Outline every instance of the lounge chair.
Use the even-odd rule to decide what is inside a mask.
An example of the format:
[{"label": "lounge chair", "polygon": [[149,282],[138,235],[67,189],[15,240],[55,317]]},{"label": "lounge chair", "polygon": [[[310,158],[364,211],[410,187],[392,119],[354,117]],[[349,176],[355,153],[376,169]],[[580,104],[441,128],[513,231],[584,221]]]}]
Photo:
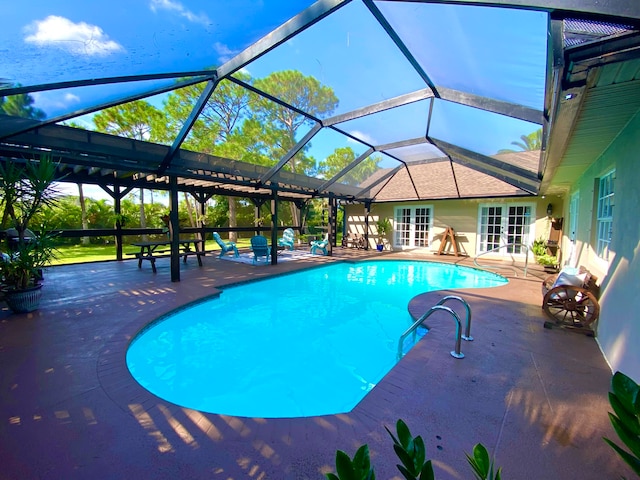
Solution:
[{"label": "lounge chair", "polygon": [[217,232],[213,232],[213,238],[221,248],[221,252],[218,258],[222,258],[226,253],[234,251],[235,258],[239,256],[238,250],[234,242],[224,242],[221,238]]},{"label": "lounge chair", "polygon": [[265,262],[269,263],[271,256],[271,249],[268,244],[267,239],[263,236],[258,235],[251,238],[251,248],[254,254],[253,259],[253,264],[259,261],[260,257],[265,257]]},{"label": "lounge chair", "polygon": [[328,238],[328,234],[325,234],[323,240],[319,241],[312,241],[311,244],[311,254],[316,254],[318,249],[321,251],[323,255],[327,255],[327,247],[329,242]]},{"label": "lounge chair", "polygon": [[288,228],[283,231],[283,235],[278,241],[278,245],[286,247],[290,250],[294,250],[295,235],[293,229]]}]

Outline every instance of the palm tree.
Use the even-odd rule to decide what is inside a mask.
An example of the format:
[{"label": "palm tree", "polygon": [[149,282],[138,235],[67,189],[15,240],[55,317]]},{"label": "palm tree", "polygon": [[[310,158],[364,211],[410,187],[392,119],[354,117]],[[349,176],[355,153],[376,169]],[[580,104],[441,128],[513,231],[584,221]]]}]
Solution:
[{"label": "palm tree", "polygon": [[518,151],[528,151],[541,150],[542,146],[542,128],[541,128],[527,135],[521,135],[520,140],[511,142],[511,144],[517,146],[521,150],[506,149],[502,149],[498,151],[499,154],[504,153],[514,153]]}]

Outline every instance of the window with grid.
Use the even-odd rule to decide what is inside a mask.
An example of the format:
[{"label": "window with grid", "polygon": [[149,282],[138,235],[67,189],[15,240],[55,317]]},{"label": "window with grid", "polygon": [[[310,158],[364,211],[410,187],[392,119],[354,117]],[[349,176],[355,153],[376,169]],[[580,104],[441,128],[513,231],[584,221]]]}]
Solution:
[{"label": "window with grid", "polygon": [[531,215],[531,206],[515,205],[517,206],[509,206],[507,222],[507,253],[513,253],[522,254],[527,252],[527,245],[529,237],[529,226]]},{"label": "window with grid", "polygon": [[481,208],[480,229],[480,251],[485,252],[497,249],[500,245],[500,241],[502,218],[502,206],[486,206]]},{"label": "window with grid", "polygon": [[428,246],[428,240],[430,217],[430,208],[415,208],[415,225],[414,246],[419,247],[424,247]]},{"label": "window with grid", "polygon": [[411,214],[411,208],[397,208],[395,212],[395,244],[399,246],[410,246]]},{"label": "window with grid", "polygon": [[429,234],[432,224],[433,219],[431,206],[422,206],[420,207],[399,207],[395,209],[395,246],[402,247],[427,247],[429,244]]},{"label": "window with grid", "polygon": [[612,234],[613,211],[614,203],[614,190],[615,170],[600,178],[598,191],[597,224],[596,253],[601,259],[609,260],[609,251]]}]

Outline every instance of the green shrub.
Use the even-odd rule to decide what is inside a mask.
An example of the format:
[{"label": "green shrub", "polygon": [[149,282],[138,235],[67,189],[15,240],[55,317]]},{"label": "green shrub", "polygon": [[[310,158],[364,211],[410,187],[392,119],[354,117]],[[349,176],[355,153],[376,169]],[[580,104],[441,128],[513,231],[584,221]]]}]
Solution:
[{"label": "green shrub", "polygon": [[[427,460],[424,440],[419,436],[414,438],[405,422],[400,419],[396,423],[396,436],[385,426],[394,443],[394,450],[401,463],[396,465],[398,469],[406,480],[436,480],[431,460]],[[325,477],[329,480],[375,480],[374,470],[371,466],[368,446],[364,444],[358,449],[352,460],[345,452],[338,450],[336,454],[336,468],[337,474],[327,473]],[[465,454],[469,463],[473,469],[475,478],[479,480],[501,480],[501,468],[494,474],[494,465],[485,447],[481,443],[474,446],[473,456]]]},{"label": "green shrub", "polygon": [[541,256],[546,254],[546,243],[544,239],[540,238],[533,242],[531,250],[536,257]]},{"label": "green shrub", "polygon": [[610,420],[619,438],[630,451],[624,449],[609,439],[603,438],[633,470],[640,477],[640,387],[636,382],[621,372],[615,372],[611,382],[611,390],[609,394],[609,401],[615,413],[609,413]]}]

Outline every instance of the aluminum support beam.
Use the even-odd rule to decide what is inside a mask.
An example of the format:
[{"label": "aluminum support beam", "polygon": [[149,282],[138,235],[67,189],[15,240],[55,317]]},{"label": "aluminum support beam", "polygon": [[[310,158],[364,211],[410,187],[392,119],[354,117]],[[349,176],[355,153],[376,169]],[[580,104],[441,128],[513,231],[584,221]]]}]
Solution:
[{"label": "aluminum support beam", "polygon": [[[628,18],[636,20],[640,20],[640,3],[636,0],[609,0],[605,1],[599,0],[495,0],[491,1],[483,0],[402,0],[407,2],[461,5],[481,6],[525,9],[550,12],[564,12],[568,14],[574,14],[578,13],[599,16],[606,16],[619,19],[624,18]],[[398,1],[396,0],[386,0],[389,1]]]},{"label": "aluminum support beam", "polygon": [[320,130],[322,128],[320,124],[316,124],[279,162],[259,179],[259,183],[263,184],[270,180],[275,175],[305,146]]},{"label": "aluminum support beam", "polygon": [[435,97],[440,97],[439,93],[435,85],[428,75],[399,36],[388,22],[382,13],[377,7],[372,0],[363,0],[363,2],[383,28],[402,53],[419,75],[432,91]]},{"label": "aluminum support beam", "polygon": [[319,0],[303,11],[255,43],[217,69],[219,78],[224,78],[236,72],[254,60],[258,58],[280,45],[341,7],[349,3],[352,0]]},{"label": "aluminum support beam", "polygon": [[202,111],[218,84],[217,80],[213,81],[209,81],[200,96],[196,104],[192,110],[189,116],[184,123],[178,135],[171,146],[169,151],[163,160],[158,170],[159,175],[163,173],[172,161]]},{"label": "aluminum support beam", "polygon": [[26,132],[33,129],[62,122],[73,118],[109,108],[118,105],[142,99],[151,96],[169,92],[187,86],[202,82],[202,79],[190,79],[182,82],[172,83],[165,86],[116,100],[78,110],[42,121],[38,122],[30,123],[28,128],[22,122],[14,128],[12,123],[4,122],[9,126],[4,128],[0,129],[0,139]]},{"label": "aluminum support beam", "polygon": [[331,117],[322,121],[323,126],[331,126],[340,123],[360,118],[372,114],[377,113],[397,107],[413,103],[430,98],[434,96],[431,89],[426,88],[411,93],[399,96],[342,114]]},{"label": "aluminum support beam", "polygon": [[332,178],[320,186],[318,190],[323,191],[333,184],[339,179],[351,170],[368,157],[374,152],[374,148],[370,148],[362,154]]}]

